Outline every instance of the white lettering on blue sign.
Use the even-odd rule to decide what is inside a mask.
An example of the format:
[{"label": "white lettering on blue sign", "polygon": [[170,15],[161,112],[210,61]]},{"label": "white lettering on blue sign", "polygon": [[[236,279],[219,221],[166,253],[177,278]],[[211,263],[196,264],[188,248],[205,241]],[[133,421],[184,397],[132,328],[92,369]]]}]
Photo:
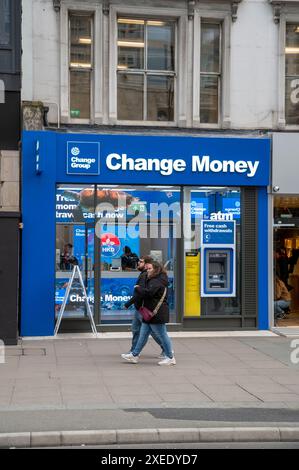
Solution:
[{"label": "white lettering on blue sign", "polygon": [[234,172],[241,173],[247,173],[247,177],[253,177],[256,173],[257,169],[259,165],[259,161],[254,162],[250,161],[238,160],[240,161],[226,160],[221,161],[219,160],[211,160],[209,156],[203,156],[202,158],[198,156],[192,156],[192,171],[195,172],[209,172],[209,171],[213,172],[234,173]]},{"label": "white lettering on blue sign", "polygon": [[113,170],[147,171],[157,171],[166,176],[172,175],[173,171],[178,172],[183,172],[186,168],[186,163],[183,159],[178,159],[174,160],[169,158],[160,159],[156,158],[151,158],[147,159],[143,158],[133,158],[129,157],[125,154],[120,155],[116,153],[112,153],[107,156],[106,163],[108,169]]},{"label": "white lettering on blue sign", "polygon": [[233,221],[233,214],[231,213],[221,213],[221,211],[216,212],[218,213],[211,213],[210,216],[210,220],[217,221]]},{"label": "white lettering on blue sign", "polygon": [[[138,158],[128,157],[127,154],[110,153],[106,159],[106,164],[108,169],[114,171],[122,170],[125,171],[155,171],[167,176],[172,175],[173,172],[182,172],[186,170],[187,164],[183,159],[177,159],[165,158],[161,159],[157,158]],[[246,176],[250,178],[255,175],[259,166],[260,161],[240,160],[236,161],[230,160],[219,160],[213,159],[209,156],[205,156],[201,157],[193,154],[191,170],[193,172],[210,172],[215,173],[219,172],[226,173],[246,173]]]},{"label": "white lettering on blue sign", "polygon": [[73,156],[71,159],[71,168],[78,169],[90,169],[92,164],[96,163],[96,159],[92,158],[86,158]]}]

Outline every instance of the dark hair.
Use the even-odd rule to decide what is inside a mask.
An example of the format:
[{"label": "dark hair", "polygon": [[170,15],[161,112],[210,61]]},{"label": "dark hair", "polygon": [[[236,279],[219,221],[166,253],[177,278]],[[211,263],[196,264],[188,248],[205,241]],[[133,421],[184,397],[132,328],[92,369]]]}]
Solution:
[{"label": "dark hair", "polygon": [[124,253],[127,254],[131,254],[131,250],[129,246],[124,246]]},{"label": "dark hair", "polygon": [[153,263],[154,260],[151,256],[147,255],[143,257],[140,258],[143,259],[146,264],[149,263],[151,263],[149,264]]},{"label": "dark hair", "polygon": [[67,246],[72,249],[73,247],[74,246],[70,243],[68,243],[64,246]]},{"label": "dark hair", "polygon": [[153,272],[150,277],[154,277],[157,276],[162,273],[166,274],[166,272],[164,268],[158,261],[154,260],[151,262],[148,263],[153,265]]}]

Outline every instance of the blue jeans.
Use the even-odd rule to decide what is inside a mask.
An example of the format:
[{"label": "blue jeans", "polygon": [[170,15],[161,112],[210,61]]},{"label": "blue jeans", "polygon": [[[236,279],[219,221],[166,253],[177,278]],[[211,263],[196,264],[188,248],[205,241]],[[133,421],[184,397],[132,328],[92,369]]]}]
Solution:
[{"label": "blue jeans", "polygon": [[139,355],[146,344],[151,333],[154,339],[158,338],[162,348],[164,352],[167,357],[171,358],[173,357],[171,340],[170,339],[167,332],[166,325],[164,324],[158,324],[142,323],[140,331],[139,338],[135,347],[132,351],[132,353],[135,357]]},{"label": "blue jeans", "polygon": [[[130,351],[132,352],[135,348],[137,344],[139,337],[142,324],[142,317],[138,310],[135,310],[131,328],[132,328],[132,335],[133,335],[131,348]],[[162,344],[159,338],[160,337],[155,334],[155,332],[151,332],[152,337],[161,348],[163,352],[164,352]]]},{"label": "blue jeans", "polygon": [[290,301],[278,300],[276,301],[274,301],[274,313],[276,317],[278,315],[284,313],[284,310],[288,308],[290,305]]}]

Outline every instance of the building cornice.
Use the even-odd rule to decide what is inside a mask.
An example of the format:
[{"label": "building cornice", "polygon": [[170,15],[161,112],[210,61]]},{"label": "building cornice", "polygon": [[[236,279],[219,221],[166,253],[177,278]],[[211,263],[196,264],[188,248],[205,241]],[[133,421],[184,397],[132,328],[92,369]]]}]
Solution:
[{"label": "building cornice", "polygon": [[[226,3],[231,4],[231,14],[232,20],[234,23],[237,19],[237,17],[238,7],[242,0],[216,0],[215,4],[216,3]],[[196,6],[199,2],[199,0],[187,0],[187,5],[188,17],[189,21],[194,19],[194,14]],[[103,0],[102,5],[103,14],[105,15],[109,15],[110,7],[110,1],[108,0]],[[55,12],[59,13],[61,8],[61,0],[52,0],[53,2],[53,7],[55,11]]]},{"label": "building cornice", "polygon": [[56,13],[57,11],[57,13],[60,12],[61,6],[61,0],[53,0],[53,7]]},{"label": "building cornice", "polygon": [[275,24],[278,24],[280,21],[281,12],[283,7],[290,7],[294,6],[299,8],[299,0],[268,0],[271,5],[272,5],[273,9],[273,17]]},{"label": "building cornice", "polygon": [[[209,4],[210,3],[221,4],[226,4],[231,5],[231,18],[234,23],[237,19],[237,15],[239,4],[240,4],[242,0],[210,0]],[[194,11],[197,4],[199,5],[205,2],[201,2],[200,0],[187,0],[188,10],[188,17],[191,21],[194,17]]]}]

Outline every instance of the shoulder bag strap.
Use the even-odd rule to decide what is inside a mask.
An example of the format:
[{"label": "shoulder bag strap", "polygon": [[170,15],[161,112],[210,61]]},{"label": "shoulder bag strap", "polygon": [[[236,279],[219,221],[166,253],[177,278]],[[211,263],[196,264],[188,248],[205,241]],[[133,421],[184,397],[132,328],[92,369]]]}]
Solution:
[{"label": "shoulder bag strap", "polygon": [[153,312],[153,313],[155,316],[158,312],[166,296],[167,292],[167,287],[166,289],[165,287],[164,292],[159,302]]}]

